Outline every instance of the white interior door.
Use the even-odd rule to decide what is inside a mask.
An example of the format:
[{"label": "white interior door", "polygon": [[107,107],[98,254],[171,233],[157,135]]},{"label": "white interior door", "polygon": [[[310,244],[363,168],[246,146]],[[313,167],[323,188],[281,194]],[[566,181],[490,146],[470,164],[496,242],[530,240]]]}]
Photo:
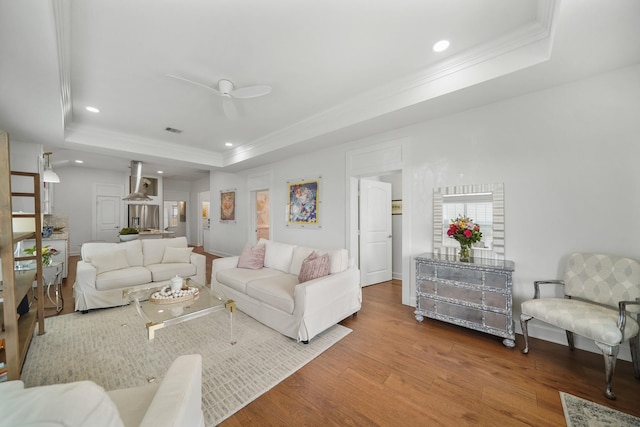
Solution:
[{"label": "white interior door", "polygon": [[360,235],[360,255],[361,285],[365,286],[390,280],[392,276],[392,220],[391,211],[392,189],[391,184],[382,182],[362,179],[360,183],[360,205],[359,209]]},{"label": "white interior door", "polygon": [[96,201],[97,208],[96,213],[96,235],[95,240],[109,242],[119,242],[118,234],[121,227],[121,197],[117,196],[97,196]]}]

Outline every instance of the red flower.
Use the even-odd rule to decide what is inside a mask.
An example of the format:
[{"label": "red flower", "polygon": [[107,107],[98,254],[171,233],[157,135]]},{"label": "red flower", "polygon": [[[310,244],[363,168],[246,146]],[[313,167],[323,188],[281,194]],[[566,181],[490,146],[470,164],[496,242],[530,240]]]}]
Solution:
[{"label": "red flower", "polygon": [[472,234],[472,233],[469,229],[465,229],[463,233],[466,238],[471,238]]}]

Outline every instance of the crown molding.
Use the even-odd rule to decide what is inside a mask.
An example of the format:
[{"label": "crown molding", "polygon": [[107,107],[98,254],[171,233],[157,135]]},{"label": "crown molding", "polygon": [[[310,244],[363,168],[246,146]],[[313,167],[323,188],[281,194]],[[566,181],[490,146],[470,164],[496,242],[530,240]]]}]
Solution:
[{"label": "crown molding", "polygon": [[557,19],[559,0],[539,0],[536,19],[504,36],[456,55],[427,68],[350,99],[338,105],[257,139],[224,154],[224,166],[228,166],[332,132],[410,106],[538,64],[549,59],[553,40],[554,29]]},{"label": "crown molding", "polygon": [[113,151],[135,155],[140,155],[158,158],[170,159],[175,161],[186,162],[199,166],[220,168],[223,164],[223,156],[217,152],[190,147],[187,151],[184,146],[164,141],[111,131],[106,129],[75,124],[71,124],[65,131],[65,145],[73,144],[102,150],[106,152]]}]

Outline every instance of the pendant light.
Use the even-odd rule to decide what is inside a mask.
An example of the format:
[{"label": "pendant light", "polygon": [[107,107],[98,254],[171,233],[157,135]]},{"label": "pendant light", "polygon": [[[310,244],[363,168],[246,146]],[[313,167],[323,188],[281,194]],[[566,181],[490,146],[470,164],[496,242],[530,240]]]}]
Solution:
[{"label": "pendant light", "polygon": [[45,165],[43,175],[43,181],[50,183],[59,183],[60,181],[59,177],[53,170],[50,164],[50,156],[53,152],[44,152],[45,161]]}]

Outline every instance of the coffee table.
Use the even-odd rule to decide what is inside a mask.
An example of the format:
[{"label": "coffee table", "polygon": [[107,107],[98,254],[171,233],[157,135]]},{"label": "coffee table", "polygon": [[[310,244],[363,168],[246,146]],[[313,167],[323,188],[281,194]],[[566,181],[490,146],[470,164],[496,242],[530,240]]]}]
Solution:
[{"label": "coffee table", "polygon": [[171,325],[180,323],[219,311],[229,310],[230,316],[230,341],[233,346],[236,342],[233,335],[233,321],[236,305],[233,300],[226,299],[223,295],[213,291],[208,287],[187,278],[185,285],[199,288],[199,294],[188,301],[158,304],[149,300],[150,296],[168,285],[154,286],[143,288],[129,288],[123,290],[123,296],[134,304],[138,313],[145,319],[149,340],[153,340],[155,336],[155,331]]}]

